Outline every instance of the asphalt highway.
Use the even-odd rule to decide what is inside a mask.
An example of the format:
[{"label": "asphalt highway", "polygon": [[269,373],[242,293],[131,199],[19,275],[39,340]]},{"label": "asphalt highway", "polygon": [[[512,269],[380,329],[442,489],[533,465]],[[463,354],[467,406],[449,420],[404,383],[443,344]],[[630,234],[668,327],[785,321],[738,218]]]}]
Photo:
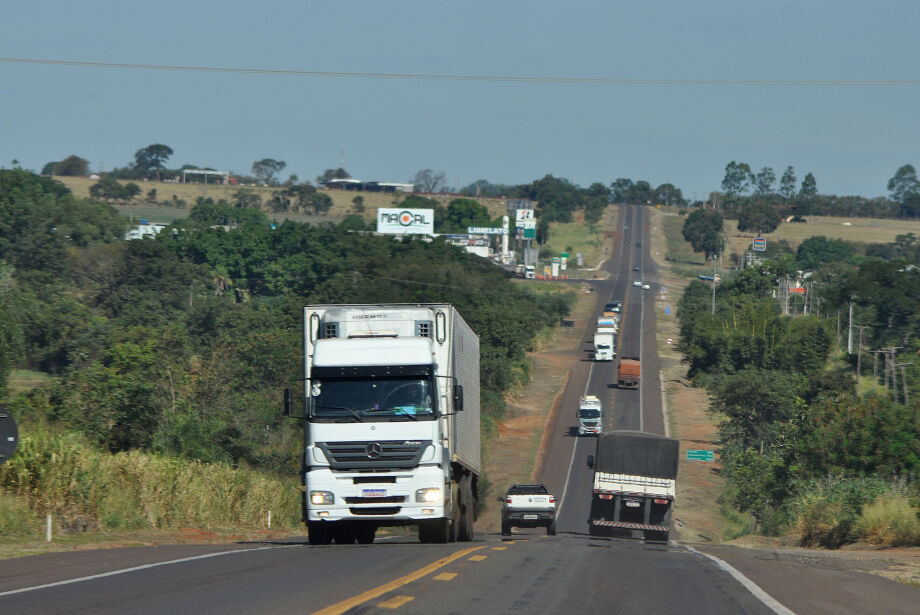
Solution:
[{"label": "asphalt highway", "polygon": [[[137,548],[48,554],[0,561],[0,611],[3,615],[61,613],[180,614],[191,613],[322,613],[569,613],[703,614],[920,613],[920,590],[872,575],[811,565],[790,558],[760,557],[743,550],[592,537],[586,531],[592,479],[585,460],[593,451],[594,439],[572,436],[578,398],[587,392],[598,396],[605,405],[605,429],[637,429],[664,434],[654,337],[654,265],[648,257],[647,212],[641,207],[624,207],[607,269],[611,274],[609,281],[592,282],[598,297],[597,316],[608,299],[624,301],[617,353],[642,358],[642,378],[639,390],[615,389],[615,363],[591,362],[590,331],[585,332],[584,358],[574,366],[552,429],[540,476],[558,497],[558,536],[548,537],[543,530],[523,530],[506,540],[495,534],[478,533],[473,542],[441,545],[419,544],[414,535],[384,537],[372,545],[308,546],[307,541]],[[650,291],[631,285],[634,279],[650,282]]]}]

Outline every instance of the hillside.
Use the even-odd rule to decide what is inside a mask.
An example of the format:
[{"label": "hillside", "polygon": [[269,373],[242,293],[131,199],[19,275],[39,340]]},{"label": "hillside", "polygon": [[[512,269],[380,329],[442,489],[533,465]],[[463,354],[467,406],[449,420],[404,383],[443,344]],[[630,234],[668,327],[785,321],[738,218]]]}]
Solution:
[{"label": "hillside", "polygon": [[[177,200],[185,201],[187,207],[191,207],[199,197],[231,201],[238,190],[243,189],[259,195],[265,204],[280,188],[193,183],[182,184],[152,181],[135,181],[141,188],[141,192],[127,207],[143,208],[145,212],[137,217],[157,218],[155,209],[159,206],[144,202],[145,195],[152,189],[156,189],[156,202],[165,205],[164,212],[170,219],[181,216],[170,215],[169,209],[178,209],[167,205]],[[333,200],[333,206],[328,215],[320,217],[285,213],[283,217],[301,221],[339,221],[352,212],[354,198],[361,195],[364,199],[365,211],[362,215],[368,221],[376,218],[376,209],[383,207],[396,207],[401,200],[405,198],[406,193],[383,193],[336,190],[323,191]],[[71,177],[55,176],[54,179],[64,184],[79,198],[87,198],[94,181],[83,177]],[[505,214],[507,210],[504,199],[478,198],[477,201],[487,208],[493,217]],[[452,195],[423,195],[438,201],[445,206],[457,196]],[[147,213],[151,208],[155,208],[153,213]],[[129,182],[120,180],[124,184]]]}]

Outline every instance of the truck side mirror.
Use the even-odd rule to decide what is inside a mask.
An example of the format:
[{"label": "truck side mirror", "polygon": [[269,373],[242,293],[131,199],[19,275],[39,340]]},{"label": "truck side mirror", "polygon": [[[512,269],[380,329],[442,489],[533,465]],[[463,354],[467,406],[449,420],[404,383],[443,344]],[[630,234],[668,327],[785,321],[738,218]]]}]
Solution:
[{"label": "truck side mirror", "polygon": [[496,498],[498,502],[503,503],[505,502],[505,498],[501,496],[499,496]]},{"label": "truck side mirror", "polygon": [[285,388],[283,392],[284,406],[284,411],[286,416],[290,417],[292,413],[292,393],[290,388]]},{"label": "truck side mirror", "polygon": [[454,411],[458,412],[463,410],[464,394],[463,389],[463,385],[454,382],[453,389],[453,401]]},{"label": "truck side mirror", "polygon": [[587,458],[587,467],[591,469],[595,468],[595,459],[593,455],[588,455]]}]

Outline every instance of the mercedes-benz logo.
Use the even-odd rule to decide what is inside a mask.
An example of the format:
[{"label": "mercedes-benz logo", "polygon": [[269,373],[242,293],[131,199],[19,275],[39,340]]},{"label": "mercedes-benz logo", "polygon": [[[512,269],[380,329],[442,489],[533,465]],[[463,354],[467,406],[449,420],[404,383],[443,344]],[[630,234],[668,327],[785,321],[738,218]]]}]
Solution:
[{"label": "mercedes-benz logo", "polygon": [[382,444],[376,442],[367,445],[365,449],[367,458],[373,460],[380,458],[383,452]]}]

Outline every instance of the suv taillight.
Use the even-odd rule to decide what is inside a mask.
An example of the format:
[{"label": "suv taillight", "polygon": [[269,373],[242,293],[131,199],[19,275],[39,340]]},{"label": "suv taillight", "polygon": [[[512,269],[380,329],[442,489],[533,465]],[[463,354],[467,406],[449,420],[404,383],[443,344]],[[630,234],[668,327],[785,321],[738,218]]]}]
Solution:
[{"label": "suv taillight", "polygon": [[507,505],[512,503],[512,498],[509,496],[507,496],[505,501]]}]

